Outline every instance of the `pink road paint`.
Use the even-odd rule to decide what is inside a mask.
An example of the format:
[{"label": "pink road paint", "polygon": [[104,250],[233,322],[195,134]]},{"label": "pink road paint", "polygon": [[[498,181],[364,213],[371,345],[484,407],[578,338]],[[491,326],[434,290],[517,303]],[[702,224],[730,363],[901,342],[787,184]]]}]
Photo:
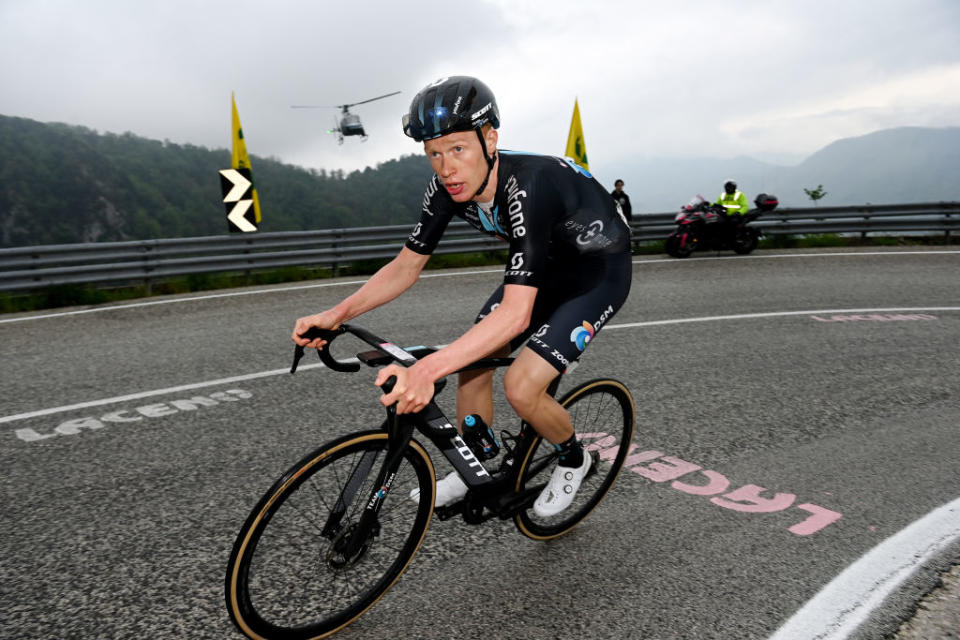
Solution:
[{"label": "pink road paint", "polygon": [[707,478],[707,484],[703,485],[699,484],[691,484],[683,483],[678,480],[674,481],[671,485],[674,489],[693,495],[709,496],[723,493],[730,486],[730,481],[723,475],[714,471],[706,470],[699,472]]},{"label": "pink road paint", "polygon": [[837,314],[826,317],[817,315],[811,315],[810,318],[819,322],[885,322],[908,321],[922,321],[937,320],[936,316],[928,314],[858,314],[854,315]]},{"label": "pink road paint", "polygon": [[766,489],[756,485],[748,484],[721,497],[711,498],[711,502],[719,506],[744,513],[771,513],[789,508],[797,497],[793,494],[785,493],[776,493],[770,498],[766,498],[761,495]]},{"label": "pink road paint", "polygon": [[[800,536],[808,536],[818,532],[842,518],[842,513],[811,503],[804,503],[793,506],[797,496],[791,493],[771,491],[759,485],[746,484],[730,491],[731,480],[719,472],[702,468],[702,466],[656,450],[637,451],[638,446],[630,443],[624,467],[641,476],[657,483],[671,482],[670,487],[688,495],[710,497],[710,502],[719,507],[743,513],[756,514],[768,514],[792,509],[804,512],[805,517],[788,528],[789,533]],[[620,451],[615,438],[605,433],[577,433],[586,451],[596,451],[601,459],[610,463]]]}]

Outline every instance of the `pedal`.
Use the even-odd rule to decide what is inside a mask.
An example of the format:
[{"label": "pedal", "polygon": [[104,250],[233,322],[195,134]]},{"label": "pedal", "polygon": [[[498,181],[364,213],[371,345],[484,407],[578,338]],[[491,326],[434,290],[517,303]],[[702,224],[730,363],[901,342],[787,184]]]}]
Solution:
[{"label": "pedal", "polygon": [[590,468],[584,478],[585,479],[590,477],[598,472],[598,465],[600,461],[599,453],[596,451],[591,451],[587,453],[589,454],[592,460]]},{"label": "pedal", "polygon": [[450,519],[463,513],[464,507],[464,501],[462,500],[448,506],[438,507],[434,509],[434,513],[440,521],[445,521]]}]

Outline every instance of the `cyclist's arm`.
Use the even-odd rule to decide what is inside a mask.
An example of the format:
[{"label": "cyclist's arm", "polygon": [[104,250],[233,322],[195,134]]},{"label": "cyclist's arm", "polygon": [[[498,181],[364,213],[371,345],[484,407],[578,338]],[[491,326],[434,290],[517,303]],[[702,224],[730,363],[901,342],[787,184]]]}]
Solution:
[{"label": "cyclist's arm", "polygon": [[381,403],[387,406],[397,402],[397,412],[403,414],[421,410],[432,398],[436,380],[457,370],[478,359],[491,354],[523,331],[529,325],[537,288],[523,285],[506,285],[500,305],[458,339],[446,347],[420,360],[413,366],[406,368],[393,364],[381,369],[374,383],[379,387],[391,376],[397,376],[397,382],[392,392],[381,396]]},{"label": "cyclist's arm", "polygon": [[432,380],[438,379],[498,350],[524,331],[529,325],[538,288],[521,285],[505,285],[502,302],[483,319],[474,325],[462,336],[444,348],[420,360],[416,365]]},{"label": "cyclist's arm", "polygon": [[382,267],[359,289],[332,308],[321,313],[301,318],[297,320],[292,338],[294,342],[302,346],[316,348],[320,347],[326,342],[318,339],[309,342],[299,336],[313,326],[328,329],[332,329],[368,311],[384,304],[396,298],[416,283],[430,256],[419,254],[404,247],[392,261]]}]

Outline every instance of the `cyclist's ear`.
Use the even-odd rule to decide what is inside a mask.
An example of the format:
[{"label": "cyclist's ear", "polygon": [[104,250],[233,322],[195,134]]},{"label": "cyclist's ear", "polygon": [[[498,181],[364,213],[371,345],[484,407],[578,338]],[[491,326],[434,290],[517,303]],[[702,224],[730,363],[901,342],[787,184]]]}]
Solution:
[{"label": "cyclist's ear", "polygon": [[487,147],[487,154],[492,157],[497,148],[498,140],[498,131],[488,124],[489,125],[485,125],[484,139]]}]

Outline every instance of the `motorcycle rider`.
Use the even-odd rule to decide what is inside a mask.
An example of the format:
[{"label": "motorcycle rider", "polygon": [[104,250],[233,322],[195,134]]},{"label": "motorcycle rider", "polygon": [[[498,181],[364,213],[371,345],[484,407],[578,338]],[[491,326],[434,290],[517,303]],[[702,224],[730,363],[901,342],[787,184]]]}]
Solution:
[{"label": "motorcycle rider", "polygon": [[740,216],[744,214],[749,210],[749,206],[747,198],[745,194],[738,190],[736,182],[732,179],[728,179],[724,185],[724,190],[717,199],[716,204],[725,207],[727,219],[732,221],[732,216]]}]

